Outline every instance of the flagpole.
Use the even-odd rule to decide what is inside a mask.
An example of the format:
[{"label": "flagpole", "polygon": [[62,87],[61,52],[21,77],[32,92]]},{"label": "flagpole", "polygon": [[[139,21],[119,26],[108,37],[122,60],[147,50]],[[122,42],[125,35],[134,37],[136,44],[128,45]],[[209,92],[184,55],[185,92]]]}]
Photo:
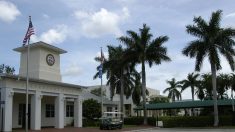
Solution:
[{"label": "flagpole", "polygon": [[[101,116],[103,116],[103,84],[102,84],[103,82],[102,82],[102,73],[101,73]],[[103,58],[102,57],[103,55],[102,55],[102,47],[101,47],[101,66],[103,71]],[[103,120],[102,120],[102,123],[103,123]],[[101,72],[102,72],[102,71]]]},{"label": "flagpole", "polygon": [[[30,37],[28,38],[27,53],[27,59],[26,74],[26,79],[27,77],[26,82],[26,107],[25,120],[25,124],[26,122],[25,127],[25,131],[28,132],[28,119],[29,117],[28,112],[29,114],[28,107],[28,91],[29,87],[28,89],[29,85],[29,75],[28,71],[29,67],[29,59],[30,45]],[[31,23],[31,16],[29,16],[29,20]]]},{"label": "flagpole", "polygon": [[25,116],[26,120],[25,131],[28,132],[28,93],[29,79],[28,71],[29,63],[29,58],[30,44],[29,46],[30,39],[28,40],[27,53],[27,64],[26,77],[27,77],[26,84],[26,115],[25,113],[26,118]]}]

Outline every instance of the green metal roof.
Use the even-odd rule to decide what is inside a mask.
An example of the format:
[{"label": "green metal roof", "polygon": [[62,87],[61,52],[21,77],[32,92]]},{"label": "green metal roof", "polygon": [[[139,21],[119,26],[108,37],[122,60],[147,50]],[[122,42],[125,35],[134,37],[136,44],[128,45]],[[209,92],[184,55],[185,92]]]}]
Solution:
[{"label": "green metal roof", "polygon": [[[146,104],[147,111],[148,110],[154,110],[167,109],[184,108],[197,108],[213,106],[213,100],[205,100],[201,101],[182,101],[178,102],[164,103],[148,104]],[[230,99],[226,100],[218,100],[218,106],[232,105],[232,100]],[[136,110],[141,110],[143,109],[141,105],[140,107],[134,108]],[[234,101],[235,103],[235,100]]]}]

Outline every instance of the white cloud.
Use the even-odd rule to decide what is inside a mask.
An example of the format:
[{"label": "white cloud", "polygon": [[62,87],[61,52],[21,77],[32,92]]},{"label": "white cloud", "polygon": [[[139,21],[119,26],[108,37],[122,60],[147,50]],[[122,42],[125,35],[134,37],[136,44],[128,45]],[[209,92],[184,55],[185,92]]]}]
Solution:
[{"label": "white cloud", "polygon": [[42,14],[42,17],[46,19],[49,19],[50,17],[50,16],[46,14]]},{"label": "white cloud", "polygon": [[67,67],[66,68],[64,71],[63,73],[62,71],[62,75],[65,76],[77,76],[81,74],[82,73],[82,69],[80,68],[78,64],[73,64],[75,63],[72,64]]},{"label": "white cloud", "polygon": [[5,22],[10,23],[16,19],[16,17],[20,15],[21,14],[20,12],[14,4],[10,2],[4,1],[0,1],[0,20],[4,21]]},{"label": "white cloud", "polygon": [[235,12],[231,13],[225,16],[226,17],[235,17]]},{"label": "white cloud", "polygon": [[120,23],[126,20],[129,16],[129,11],[127,8],[123,8],[121,12],[119,12],[121,13],[111,12],[103,8],[101,8],[100,11],[92,13],[81,11],[76,11],[74,14],[75,18],[77,18],[80,22],[81,20],[81,26],[83,35],[87,37],[93,37],[91,38],[97,37],[101,37],[99,36],[111,34],[116,36],[120,36],[121,35],[121,31],[119,27]]},{"label": "white cloud", "polygon": [[68,27],[65,25],[58,25],[54,28],[50,29],[47,31],[41,34],[39,37],[35,36],[32,37],[32,41],[42,41],[52,44],[58,44],[64,42],[68,35]]}]

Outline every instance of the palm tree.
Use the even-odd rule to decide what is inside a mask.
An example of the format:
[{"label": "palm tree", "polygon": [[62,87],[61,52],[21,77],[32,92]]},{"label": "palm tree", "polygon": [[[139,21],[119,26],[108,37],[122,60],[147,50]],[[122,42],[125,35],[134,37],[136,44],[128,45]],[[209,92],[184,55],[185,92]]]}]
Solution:
[{"label": "palm tree", "polygon": [[167,80],[167,84],[168,84],[171,86],[167,88],[162,92],[164,93],[168,92],[168,98],[169,98],[173,101],[171,102],[175,102],[175,100],[181,100],[182,99],[181,94],[181,92],[177,89],[182,87],[180,84],[180,82],[176,81],[175,78],[173,78],[169,81],[170,80]]},{"label": "palm tree", "polygon": [[218,99],[228,99],[228,96],[225,92],[229,89],[231,85],[230,80],[230,76],[227,74],[219,74],[219,76],[217,78],[218,85],[217,86],[218,95]]},{"label": "palm tree", "polygon": [[192,100],[193,102],[194,100],[195,88],[199,87],[199,80],[196,79],[199,77],[199,74],[190,73],[189,75],[188,73],[187,79],[183,80],[180,82],[182,85],[182,90],[180,91],[183,91],[189,87],[191,88]]},{"label": "palm tree", "polygon": [[[106,76],[108,80],[106,84],[110,86],[111,96],[111,100],[114,95],[114,93],[120,94],[120,100],[121,112],[123,112],[123,99],[124,93],[128,99],[129,98],[131,94],[131,88],[135,86],[134,85],[133,72],[135,71],[134,66],[132,66],[128,64],[123,62],[123,53],[125,50],[120,45],[117,47],[111,46],[107,46],[109,55],[108,59],[105,59],[103,65],[103,73],[106,73]],[[93,78],[97,78],[99,74],[98,71]],[[100,61],[100,58],[96,56],[95,60]],[[125,90],[124,88],[125,86]]]},{"label": "palm tree", "polygon": [[[196,88],[200,87],[199,86],[199,82],[200,84],[199,80],[196,79],[199,77],[199,74],[190,73],[189,75],[188,73],[187,79],[181,81],[182,87],[182,88],[181,92],[188,88],[189,86],[191,88],[192,100],[193,101],[194,101],[195,89]],[[193,116],[195,113],[195,109],[191,109],[193,110]]]},{"label": "palm tree", "polygon": [[233,72],[230,77],[231,89],[231,95],[232,103],[232,107],[233,113],[235,111],[234,104],[234,100],[232,99],[234,99],[233,95],[233,91],[235,91],[235,75]]},{"label": "palm tree", "polygon": [[200,100],[203,100],[205,97],[205,93],[204,89],[205,89],[202,85],[202,81],[200,81],[199,86],[196,90],[195,93]]},{"label": "palm tree", "polygon": [[168,42],[168,37],[166,36],[161,36],[156,38],[152,40],[152,35],[150,32],[150,28],[144,24],[143,23],[143,28],[139,28],[139,34],[131,30],[127,31],[127,36],[123,36],[119,38],[120,41],[127,46],[127,52],[125,53],[126,61],[131,62],[135,64],[141,64],[142,69],[141,71],[142,75],[142,95],[143,99],[144,119],[144,124],[147,124],[147,113],[145,105],[146,103],[146,92],[143,92],[144,91],[146,91],[146,78],[145,65],[146,61],[149,65],[150,68],[153,64],[154,64],[158,65],[162,63],[162,61],[170,61],[170,59],[167,55],[167,51],[166,47],[162,46],[167,40]]},{"label": "palm tree", "polygon": [[216,71],[221,69],[219,53],[221,53],[227,60],[232,70],[234,70],[234,59],[233,57],[235,54],[233,47],[235,44],[234,40],[232,39],[235,35],[235,30],[231,28],[222,28],[220,27],[221,15],[222,11],[218,9],[218,11],[212,13],[212,15],[208,23],[203,18],[199,17],[195,17],[194,19],[194,23],[195,24],[186,26],[187,29],[186,32],[198,38],[196,40],[189,42],[189,44],[183,49],[182,53],[187,56],[191,58],[196,58],[195,70],[199,72],[201,68],[205,57],[208,56],[209,61],[211,66],[212,80],[213,91],[214,109],[214,126],[218,126],[219,121],[218,114],[217,98],[216,83]]}]

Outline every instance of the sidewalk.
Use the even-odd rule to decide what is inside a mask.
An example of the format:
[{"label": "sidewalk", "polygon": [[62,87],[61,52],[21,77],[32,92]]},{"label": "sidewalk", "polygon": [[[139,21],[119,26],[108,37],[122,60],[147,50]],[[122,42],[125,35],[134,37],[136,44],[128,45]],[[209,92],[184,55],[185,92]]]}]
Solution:
[{"label": "sidewalk", "polygon": [[[97,126],[97,128],[88,127],[82,128],[78,128],[70,127],[62,129],[50,128],[43,128],[39,131],[31,130],[28,132],[99,132],[110,131],[114,132],[127,131],[138,130],[136,131],[143,129],[141,130],[145,129],[156,128],[152,126],[134,126],[132,127],[124,128],[120,129],[110,130],[100,130]],[[20,130],[13,130],[13,132],[24,132],[26,131],[22,129]]]}]

